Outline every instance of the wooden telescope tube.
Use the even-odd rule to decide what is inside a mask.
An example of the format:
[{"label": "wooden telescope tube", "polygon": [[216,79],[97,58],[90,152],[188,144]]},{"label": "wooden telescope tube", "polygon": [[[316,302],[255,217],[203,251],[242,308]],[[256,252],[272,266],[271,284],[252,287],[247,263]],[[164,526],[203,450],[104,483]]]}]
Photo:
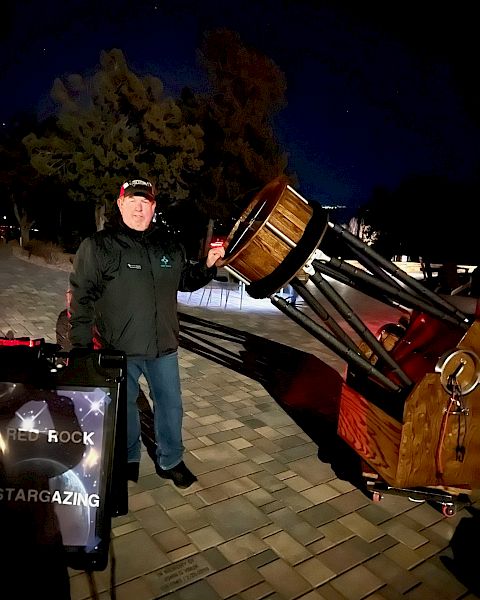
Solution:
[{"label": "wooden telescope tube", "polygon": [[318,204],[310,203],[292,188],[285,177],[278,177],[267,185],[254,197],[235,224],[226,241],[226,255],[222,263],[233,275],[247,284],[247,291],[252,298],[266,298],[287,284],[298,272],[300,277],[305,277],[302,268],[319,244],[328,226],[326,213]]}]

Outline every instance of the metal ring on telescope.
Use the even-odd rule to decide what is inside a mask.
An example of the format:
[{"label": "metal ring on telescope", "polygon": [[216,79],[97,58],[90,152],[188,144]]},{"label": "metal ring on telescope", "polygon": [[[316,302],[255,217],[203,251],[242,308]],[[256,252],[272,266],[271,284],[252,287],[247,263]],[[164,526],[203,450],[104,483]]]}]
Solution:
[{"label": "metal ring on telescope", "polygon": [[480,360],[476,353],[472,351],[459,349],[454,351],[449,351],[440,357],[434,370],[440,374],[440,380],[443,387],[448,394],[452,393],[452,383],[454,382],[459,392],[463,395],[465,395],[473,391],[480,381]]}]

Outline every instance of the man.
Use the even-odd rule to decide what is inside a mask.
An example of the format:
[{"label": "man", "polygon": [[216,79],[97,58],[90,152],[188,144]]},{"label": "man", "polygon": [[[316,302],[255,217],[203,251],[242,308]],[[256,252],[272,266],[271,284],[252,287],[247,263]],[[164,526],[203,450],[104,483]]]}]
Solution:
[{"label": "man", "polygon": [[206,285],[216,274],[216,263],[226,254],[223,247],[210,249],[206,258],[194,265],[188,263],[182,246],[152,223],[156,205],[154,188],[149,180],[137,178],[125,182],[121,187],[117,203],[121,218],[116,227],[103,230],[84,240],[77,251],[70,280],[72,293],[71,316],[71,339],[73,347],[91,347],[93,327],[101,347],[124,351],[127,356],[127,435],[129,479],[137,481],[140,456],[140,422],[137,404],[140,375],[144,375],[148,384],[154,408],[154,426],[157,449],[156,471],[162,478],[171,479],[176,486],[186,488],[197,480],[183,462],[182,421],[183,416],[177,352],[178,342],[177,291],[193,291]]}]

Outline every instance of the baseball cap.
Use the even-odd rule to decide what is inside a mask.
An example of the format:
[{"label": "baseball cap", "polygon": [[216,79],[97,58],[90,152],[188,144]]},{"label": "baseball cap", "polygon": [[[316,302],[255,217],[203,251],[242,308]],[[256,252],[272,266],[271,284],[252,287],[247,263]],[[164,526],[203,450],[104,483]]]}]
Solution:
[{"label": "baseball cap", "polygon": [[134,179],[129,179],[123,183],[120,189],[119,197],[128,196],[132,196],[136,195],[145,197],[153,201],[155,200],[155,190],[153,184],[146,179],[140,178],[136,178]]}]

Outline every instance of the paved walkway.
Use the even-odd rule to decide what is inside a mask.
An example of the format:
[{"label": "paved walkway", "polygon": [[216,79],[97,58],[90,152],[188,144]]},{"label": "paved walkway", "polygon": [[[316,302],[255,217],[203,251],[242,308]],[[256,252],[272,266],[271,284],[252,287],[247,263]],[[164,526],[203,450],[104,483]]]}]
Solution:
[{"label": "paved walkway", "polygon": [[[211,328],[201,354],[181,347],[180,353],[185,414],[184,429],[187,462],[200,481],[184,492],[159,479],[146,452],[142,456],[140,482],[129,485],[129,514],[113,520],[113,538],[117,600],[220,600],[308,600],[373,599],[446,600],[479,598],[480,577],[477,568],[480,525],[480,512],[464,508],[449,520],[428,504],[416,504],[400,496],[387,495],[381,503],[374,503],[341,472],[328,446],[333,440],[310,424],[310,436],[278,405],[280,367],[306,353],[327,361],[342,374],[345,364],[266,301],[242,300],[232,293],[226,305],[218,293],[212,295],[207,307],[200,291],[191,296],[181,293],[181,312],[222,325],[220,329]],[[62,306],[68,274],[10,256],[3,250],[0,254],[0,333],[12,328],[15,334],[54,340],[55,319]],[[71,570],[72,600],[82,600],[94,597],[86,574]],[[363,298],[361,304],[372,328],[389,318],[374,303]],[[95,585],[102,600],[110,598],[110,568],[95,574]],[[245,357],[255,356],[256,362],[251,365]]]}]

